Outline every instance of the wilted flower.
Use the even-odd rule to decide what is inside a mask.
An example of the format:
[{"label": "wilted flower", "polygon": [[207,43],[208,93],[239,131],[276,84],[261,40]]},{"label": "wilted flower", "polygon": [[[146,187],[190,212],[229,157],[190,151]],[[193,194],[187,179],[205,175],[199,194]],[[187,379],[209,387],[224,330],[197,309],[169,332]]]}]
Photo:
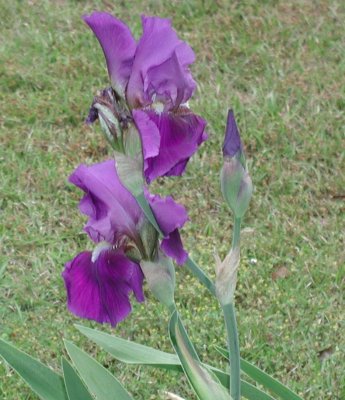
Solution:
[{"label": "wilted flower", "polygon": [[114,149],[121,150],[121,134],[124,129],[127,129],[132,119],[127,114],[121,103],[118,102],[116,94],[111,86],[107,88],[102,90],[99,94],[95,96],[89,111],[86,121],[87,124],[93,124],[98,118],[99,120],[106,138]]},{"label": "wilted flower", "polygon": [[92,240],[97,244],[93,252],[83,252],[67,263],[63,275],[66,285],[69,310],[78,316],[115,325],[127,316],[131,309],[129,295],[132,291],[138,301],[143,301],[144,297],[142,292],[143,274],[139,264],[141,260],[149,260],[157,253],[159,244],[163,252],[181,264],[185,262],[187,254],[183,248],[178,229],[182,227],[188,218],[185,208],[174,202],[171,197],[163,198],[146,194],[149,203],[164,235],[161,244],[136,201],[129,191],[123,187],[117,175],[114,160],[110,160],[90,166],[80,165],[69,178],[71,182],[86,192],[79,205],[80,211],[89,217],[84,229]]},{"label": "wilted flower", "polygon": [[106,59],[108,70],[112,85],[118,96],[126,101],[141,137],[144,157],[144,169],[146,180],[150,182],[160,176],[181,175],[184,170],[189,159],[199,146],[207,137],[205,130],[206,122],[199,116],[192,113],[186,103],[192,95],[196,86],[189,69],[195,58],[193,50],[186,43],[179,39],[176,33],[172,28],[170,19],[142,16],[143,34],[137,43],[128,27],[121,21],[107,13],[95,12],[89,16],[84,17],[85,22],[90,26],[100,43]]},{"label": "wilted flower", "polygon": [[223,148],[224,163],[221,172],[221,189],[225,200],[234,213],[236,218],[242,218],[248,207],[252,192],[252,182],[247,170],[246,164],[243,152],[243,148],[236,122],[234,116],[233,111],[229,109]]}]

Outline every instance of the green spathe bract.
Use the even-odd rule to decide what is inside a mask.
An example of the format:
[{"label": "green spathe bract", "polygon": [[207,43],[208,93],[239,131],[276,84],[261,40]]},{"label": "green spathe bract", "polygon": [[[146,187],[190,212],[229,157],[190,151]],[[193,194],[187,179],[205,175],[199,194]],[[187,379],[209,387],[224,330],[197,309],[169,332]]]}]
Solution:
[{"label": "green spathe bract", "polygon": [[144,183],[142,172],[142,164],[140,160],[132,158],[119,152],[115,152],[115,157],[116,167],[117,173],[124,186],[135,196],[137,196],[143,193]]},{"label": "green spathe bract", "polygon": [[146,254],[146,259],[152,260],[157,252],[158,242],[158,233],[157,231],[147,218],[143,218],[139,227],[139,232],[143,247],[144,250]]},{"label": "green spathe bract", "polygon": [[252,182],[247,170],[244,167],[240,159],[240,153],[234,157],[225,157],[223,166],[221,170],[220,180],[222,193],[225,200],[233,212],[236,218],[242,218],[248,208],[252,193]]},{"label": "green spathe bract", "polygon": [[175,269],[172,260],[164,255],[160,250],[157,256],[154,261],[141,260],[140,265],[144,274],[149,287],[152,292],[159,301],[170,309],[174,307],[175,277]]}]

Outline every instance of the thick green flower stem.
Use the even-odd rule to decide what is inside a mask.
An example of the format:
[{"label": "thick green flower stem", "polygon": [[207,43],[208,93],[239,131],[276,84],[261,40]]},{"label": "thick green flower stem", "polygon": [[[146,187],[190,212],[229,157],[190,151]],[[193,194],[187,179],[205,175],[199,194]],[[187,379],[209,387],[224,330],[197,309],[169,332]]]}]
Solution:
[{"label": "thick green flower stem", "polygon": [[[230,395],[233,400],[240,400],[241,396],[241,392],[240,390],[241,386],[240,379],[240,355],[238,334],[234,302],[223,305],[222,306],[224,316],[227,334],[228,347],[229,351],[230,371]],[[232,246],[232,250],[239,248],[240,244],[241,218],[235,218],[233,231]]]},{"label": "thick green flower stem", "polygon": [[168,307],[168,311],[170,315],[171,316],[175,311],[178,312],[176,306],[176,304],[174,303],[172,304]]},{"label": "thick green flower stem", "polygon": [[235,218],[233,232],[232,243],[232,247],[233,249],[240,246],[240,238],[241,222],[241,218]]},{"label": "thick green flower stem", "polygon": [[235,308],[233,302],[222,306],[225,322],[227,332],[228,344],[230,367],[230,394],[232,400],[240,400],[241,396],[241,392],[240,371],[240,355],[238,334],[236,321]]}]

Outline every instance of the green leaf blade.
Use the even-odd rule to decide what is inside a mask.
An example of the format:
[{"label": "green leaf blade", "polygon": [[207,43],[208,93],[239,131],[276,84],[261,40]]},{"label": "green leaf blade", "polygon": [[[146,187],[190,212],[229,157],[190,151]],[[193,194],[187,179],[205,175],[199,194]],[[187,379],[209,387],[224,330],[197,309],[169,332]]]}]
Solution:
[{"label": "green leaf blade", "polygon": [[276,395],[280,397],[283,400],[301,400],[303,399],[283,384],[260,369],[252,364],[245,360],[241,359],[241,367],[242,371],[246,373],[250,377],[258,383],[270,390]]},{"label": "green leaf blade", "polygon": [[272,396],[262,391],[255,386],[243,380],[241,380],[241,390],[242,396],[249,400],[275,400]]},{"label": "green leaf blade", "polygon": [[[303,400],[303,399],[283,384],[265,372],[260,369],[249,362],[241,358],[241,370],[258,383],[270,390],[276,395],[280,397],[283,400]],[[223,357],[228,358],[228,350],[218,346],[215,346],[216,349]]]},{"label": "green leaf blade", "polygon": [[190,272],[194,275],[202,285],[204,285],[213,296],[216,297],[215,285],[202,269],[189,257],[188,257],[186,262],[185,262],[184,266],[186,266]]},{"label": "green leaf blade", "polygon": [[88,391],[84,384],[70,363],[64,358],[62,358],[62,366],[64,375],[64,379],[67,393],[70,400],[95,400],[92,396]]},{"label": "green leaf blade", "polygon": [[[80,325],[75,325],[80,332],[93,342],[98,345],[118,360],[127,364],[134,365],[144,365],[156,368],[183,372],[179,358],[174,354],[165,352],[143,345],[136,343],[90,328]],[[270,396],[254,386],[242,380],[241,383],[241,390],[244,397],[250,400],[275,400]],[[206,365],[217,377],[223,386],[228,389],[229,387],[229,374],[214,367]]]},{"label": "green leaf blade", "polygon": [[132,398],[117,379],[105,368],[95,360],[72,343],[65,340],[65,346],[70,357],[89,390],[98,400],[132,400]]},{"label": "green leaf blade", "polygon": [[180,363],[178,358],[175,354],[166,353],[156,349],[113,336],[97,330],[85,327],[81,325],[75,325],[76,328],[84,335],[102,348],[118,360],[128,364],[137,364],[154,366],[158,366],[165,369],[165,365],[169,369],[180,370]]},{"label": "green leaf blade", "polygon": [[22,378],[41,399],[48,400],[68,400],[68,398],[63,380],[61,376],[37,360],[8,343],[0,339],[0,355]]}]

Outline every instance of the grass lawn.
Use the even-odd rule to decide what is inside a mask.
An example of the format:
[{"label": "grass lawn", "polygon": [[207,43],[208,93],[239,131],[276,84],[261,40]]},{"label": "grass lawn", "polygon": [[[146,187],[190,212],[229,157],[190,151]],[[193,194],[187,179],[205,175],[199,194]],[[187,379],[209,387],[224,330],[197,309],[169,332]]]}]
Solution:
[{"label": "grass lawn", "polygon": [[[232,218],[221,197],[218,178],[222,160],[220,149],[228,106],[235,108],[255,188],[253,200],[244,222],[242,256],[236,300],[242,356],[281,380],[306,399],[345,399],[344,361],[345,343],[344,171],[345,73],[344,36],[345,7],[343,1],[232,1],[226,0],[144,1],[4,1],[0,1],[1,22],[0,61],[0,210],[1,214],[0,269],[0,335],[56,369],[60,369],[60,356],[64,353],[62,338],[68,338],[84,348],[115,372],[136,399],[164,399],[163,389],[194,399],[184,378],[151,369],[124,367],[82,338],[72,324],[78,322],[92,327],[97,324],[76,319],[66,311],[64,286],[60,275],[66,261],[91,244],[81,229],[85,220],[76,209],[81,193],[66,182],[66,178],[80,162],[93,163],[109,157],[110,153],[98,126],[89,129],[83,122],[95,92],[109,84],[102,52],[92,33],[79,17],[96,9],[110,11],[125,21],[140,35],[140,13],[172,18],[176,31],[194,48],[197,60],[192,70],[199,86],[190,106],[209,121],[209,140],[192,160],[184,177],[160,180],[154,184],[153,191],[163,194],[170,193],[188,208],[191,219],[182,232],[185,245],[193,257],[213,277],[213,252],[216,247],[223,257],[230,246]],[[204,361],[226,368],[214,348],[215,344],[225,345],[225,334],[219,306],[183,268],[178,268],[177,303],[188,329]],[[171,347],[167,335],[167,314],[148,293],[146,305],[136,305],[130,317],[115,329],[117,335],[170,351]],[[0,398],[6,400],[36,400],[25,384],[0,361]],[[111,332],[108,326],[98,328]]]}]

